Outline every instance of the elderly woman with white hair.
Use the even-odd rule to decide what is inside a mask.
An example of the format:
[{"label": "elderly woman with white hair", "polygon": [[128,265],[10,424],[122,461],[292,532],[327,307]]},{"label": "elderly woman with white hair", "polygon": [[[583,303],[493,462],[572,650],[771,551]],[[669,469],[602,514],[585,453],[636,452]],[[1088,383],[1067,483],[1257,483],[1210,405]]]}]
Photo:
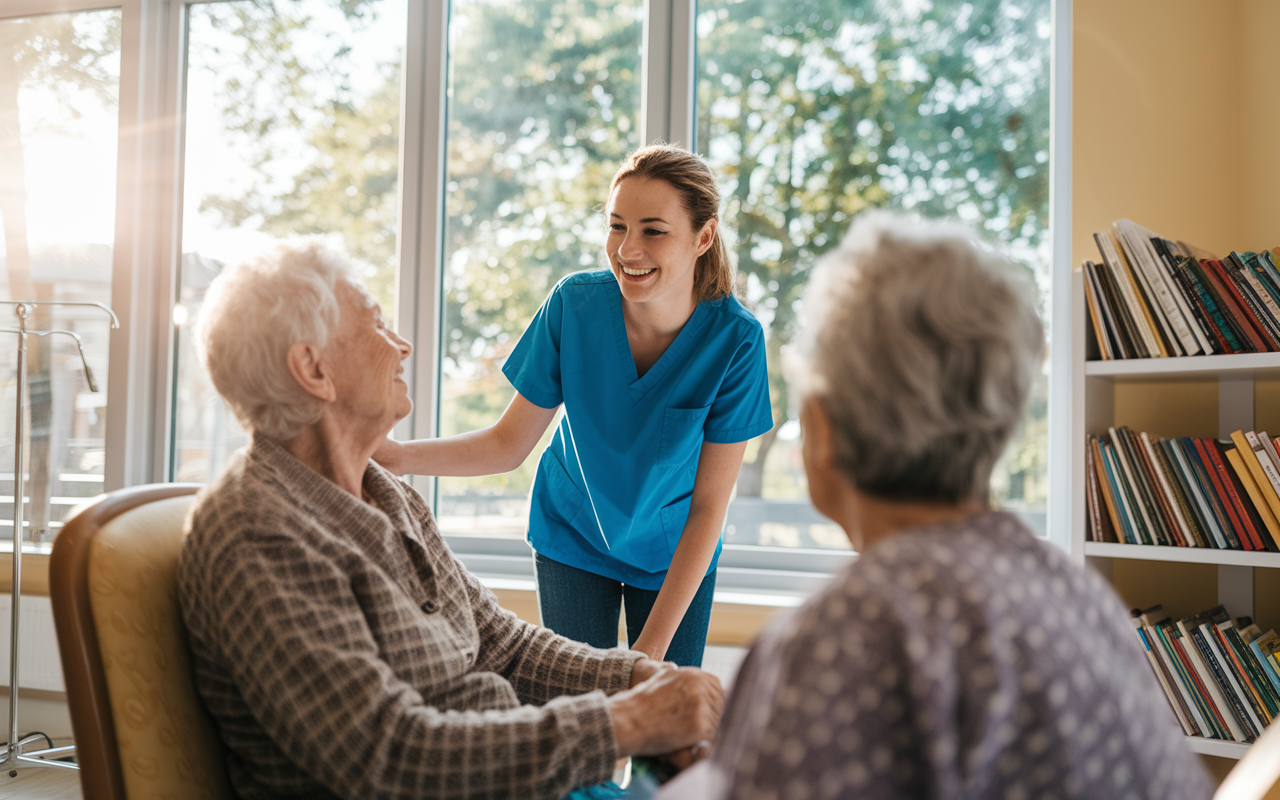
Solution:
[{"label": "elderly woman with white hair", "polygon": [[712,736],[723,699],[717,679],[697,669],[675,669],[626,650],[596,650],[515,618],[450,554],[422,497],[369,459],[371,454],[412,407],[401,373],[412,348],[385,324],[378,306],[354,279],[347,261],[313,242],[294,242],[223,272],[209,290],[197,335],[212,382],[253,436],[218,479],[201,493],[191,516],[180,568],[180,598],[191,647],[195,684],[221,735],[232,785],[241,798],[559,798],[571,790],[609,780],[619,756],[672,752]]},{"label": "elderly woman with white hair", "polygon": [[993,467],[1017,428],[1042,363],[1043,333],[1029,287],[1004,260],[961,226],[869,213],[858,221],[840,246],[819,262],[805,296],[806,324],[787,360],[791,383],[802,402],[803,454],[811,498],[818,510],[841,525],[859,557],[792,615],[773,624],[759,637],[738,675],[712,756],[664,787],[663,798],[1152,798],[1208,798],[1211,790],[1203,769],[1188,747],[1135,642],[1126,611],[1105,582],[1029,531],[1015,515],[990,509],[989,488]]}]

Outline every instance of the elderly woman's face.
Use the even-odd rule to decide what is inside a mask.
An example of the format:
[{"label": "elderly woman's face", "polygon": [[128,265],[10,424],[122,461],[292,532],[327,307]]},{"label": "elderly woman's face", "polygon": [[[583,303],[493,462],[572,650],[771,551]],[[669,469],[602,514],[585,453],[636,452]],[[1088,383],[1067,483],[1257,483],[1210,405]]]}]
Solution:
[{"label": "elderly woman's face", "polygon": [[338,329],[327,350],[332,364],[336,394],[334,410],[348,418],[365,422],[389,432],[395,423],[409,414],[413,406],[403,376],[403,362],[412,352],[411,345],[386,326],[380,308],[369,296],[345,281],[340,281],[337,287],[340,319]]}]

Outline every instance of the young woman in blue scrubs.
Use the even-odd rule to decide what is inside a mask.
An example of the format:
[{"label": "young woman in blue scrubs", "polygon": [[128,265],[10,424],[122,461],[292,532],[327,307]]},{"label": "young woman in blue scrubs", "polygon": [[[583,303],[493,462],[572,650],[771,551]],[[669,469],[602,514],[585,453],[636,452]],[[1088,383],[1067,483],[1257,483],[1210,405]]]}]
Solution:
[{"label": "young woman in blue scrubs", "polygon": [[628,640],[632,649],[685,666],[700,666],[708,626],[725,514],[748,440],[772,429],[764,339],[760,324],[733,295],[733,273],[719,230],[719,194],[711,170],[694,154],[666,145],[642,148],[627,158],[612,181],[607,209],[609,269],[570,274],[556,285],[505,363],[504,372],[518,392],[496,425],[448,438],[388,444],[374,456],[393,471],[448,476],[486,475],[518,468],[563,406],[556,432],[540,459],[532,491],[528,539],[534,549],[542,624],[563,635],[599,647],[616,646],[620,606],[625,601]]}]

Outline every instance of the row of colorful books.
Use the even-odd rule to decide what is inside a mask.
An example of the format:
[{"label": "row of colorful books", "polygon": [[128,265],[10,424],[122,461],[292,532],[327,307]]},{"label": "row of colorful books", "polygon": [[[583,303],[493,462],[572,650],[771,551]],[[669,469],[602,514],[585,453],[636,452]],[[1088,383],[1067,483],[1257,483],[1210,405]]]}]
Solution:
[{"label": "row of colorful books", "polygon": [[1174,621],[1160,606],[1131,612],[1132,622],[1157,679],[1186,735],[1240,742],[1252,742],[1280,713],[1280,636],[1272,629],[1263,634],[1248,616],[1233,621],[1222,605],[1194,617]]},{"label": "row of colorful books", "polygon": [[1108,230],[1093,234],[1102,262],[1084,261],[1086,302],[1090,319],[1087,357],[1096,360],[1280,351],[1280,248],[1255,252],[1233,251],[1224,259],[1189,245],[1160,237],[1130,220],[1121,219]]},{"label": "row of colorful books", "polygon": [[1127,427],[1111,427],[1105,436],[1088,436],[1087,485],[1088,538],[1092,541],[1279,552],[1280,534],[1280,439],[1271,439],[1266,432],[1235,431],[1229,440],[1160,437],[1134,432]]}]

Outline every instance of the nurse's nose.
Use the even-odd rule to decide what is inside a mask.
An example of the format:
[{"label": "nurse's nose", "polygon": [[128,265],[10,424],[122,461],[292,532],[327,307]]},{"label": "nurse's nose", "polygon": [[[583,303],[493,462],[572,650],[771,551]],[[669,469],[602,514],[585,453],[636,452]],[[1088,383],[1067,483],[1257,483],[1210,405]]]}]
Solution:
[{"label": "nurse's nose", "polygon": [[619,259],[625,261],[631,261],[642,256],[642,250],[637,235],[631,232],[627,232],[619,245],[617,252]]}]

